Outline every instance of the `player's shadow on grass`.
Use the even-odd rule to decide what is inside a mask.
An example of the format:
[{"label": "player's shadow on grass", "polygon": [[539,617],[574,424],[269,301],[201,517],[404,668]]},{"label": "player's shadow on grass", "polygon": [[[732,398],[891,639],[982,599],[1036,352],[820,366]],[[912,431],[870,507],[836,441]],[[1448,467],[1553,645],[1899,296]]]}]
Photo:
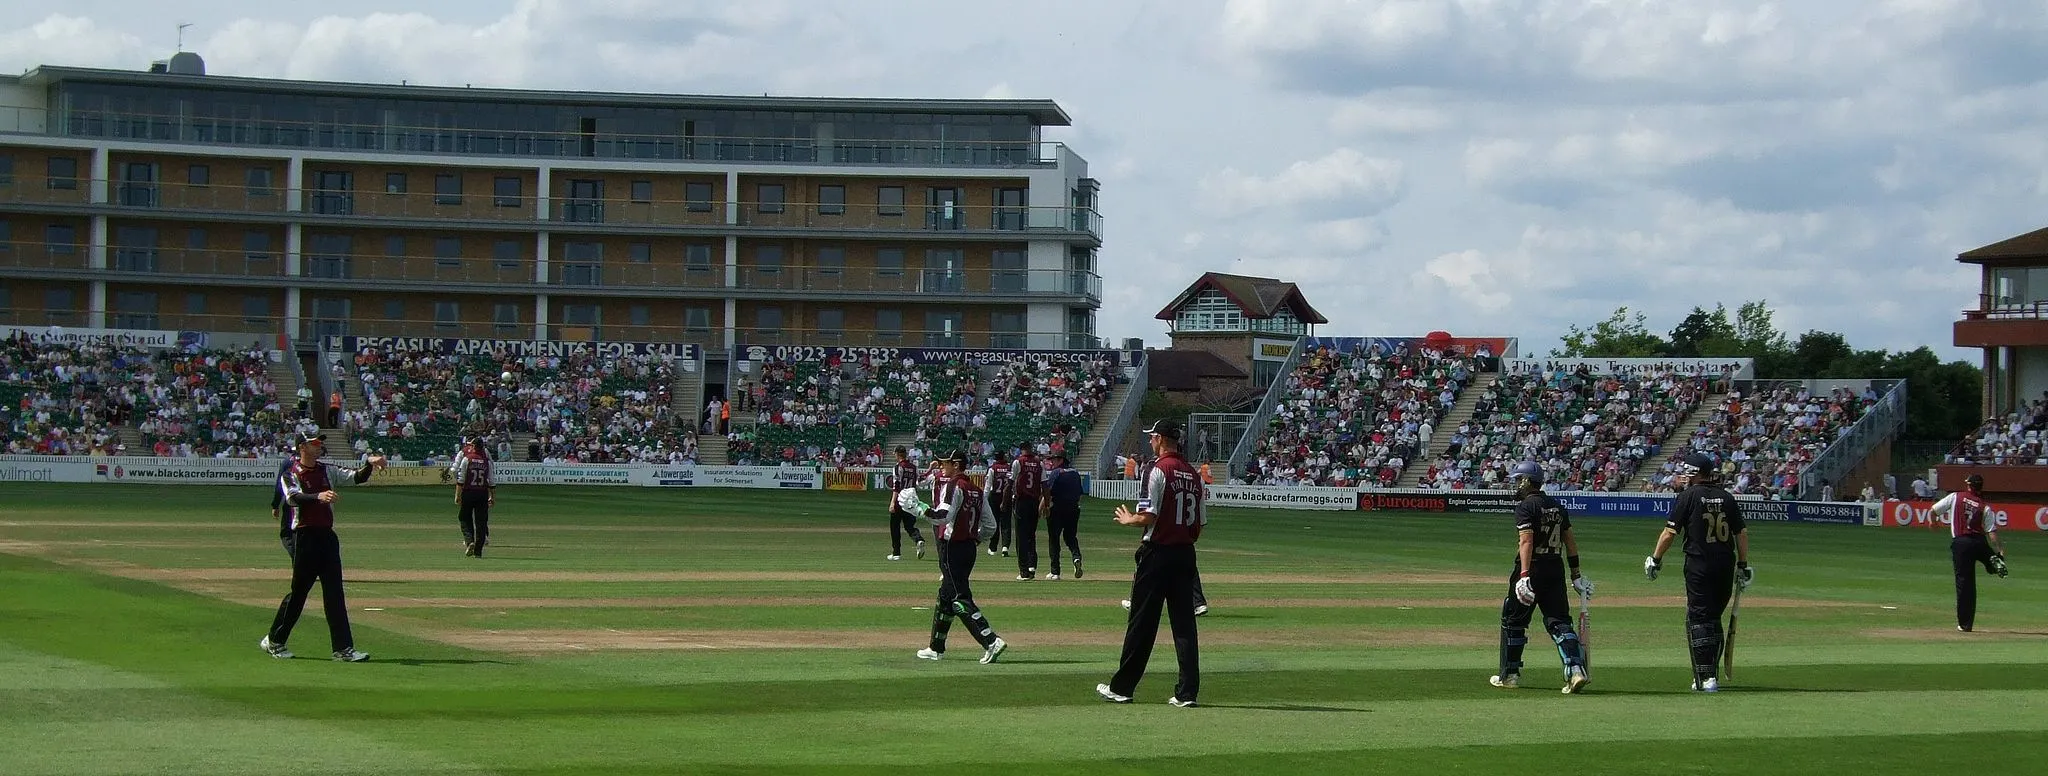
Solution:
[{"label": "player's shadow on grass", "polygon": [[411,658],[397,658],[381,661],[388,663],[410,666],[459,665],[516,665],[510,661],[481,659],[433,659]]},{"label": "player's shadow on grass", "polygon": [[1005,658],[998,661],[1002,664],[1047,665],[1061,665],[1090,663],[1098,661],[1059,659],[1021,659]]},{"label": "player's shadow on grass", "polygon": [[[1810,688],[1743,685],[1723,687],[1715,694],[1829,694],[1870,692],[1869,690],[1850,688]],[[1648,690],[1589,689],[1583,692],[1588,695],[1631,696],[1659,696],[1700,694],[1690,689],[1667,690],[1663,689]]]},{"label": "player's shadow on grass", "polygon": [[1203,707],[1212,708],[1258,710],[1288,712],[1337,713],[1372,713],[1369,709],[1298,704],[1257,705],[1249,704],[1210,704],[1204,703]]}]

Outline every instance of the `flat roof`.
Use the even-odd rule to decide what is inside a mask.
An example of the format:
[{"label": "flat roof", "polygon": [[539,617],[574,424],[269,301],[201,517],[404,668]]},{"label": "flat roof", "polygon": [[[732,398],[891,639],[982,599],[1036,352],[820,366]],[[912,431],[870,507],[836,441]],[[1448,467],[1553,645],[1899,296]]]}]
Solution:
[{"label": "flat roof", "polygon": [[1044,99],[935,99],[684,95],[641,93],[508,89],[317,81],[214,75],[185,75],[139,71],[43,65],[19,77],[20,82],[37,88],[69,81],[131,85],[297,93],[310,95],[399,98],[427,100],[686,108],[796,112],[931,113],[967,115],[1027,115],[1039,126],[1071,126],[1071,118],[1055,101]]}]

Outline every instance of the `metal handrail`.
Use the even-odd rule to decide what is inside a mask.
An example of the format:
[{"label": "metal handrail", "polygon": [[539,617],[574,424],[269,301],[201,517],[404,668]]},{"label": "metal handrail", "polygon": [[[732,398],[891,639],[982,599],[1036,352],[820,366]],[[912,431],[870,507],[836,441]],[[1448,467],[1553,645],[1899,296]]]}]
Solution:
[{"label": "metal handrail", "polygon": [[2048,319],[2048,300],[2021,300],[1994,294],[1980,294],[1978,308],[1962,311],[1966,320],[2037,320]]},{"label": "metal handrail", "polygon": [[1134,375],[1130,380],[1123,404],[1104,435],[1102,444],[1098,450],[1093,472],[1097,479],[1104,478],[1112,469],[1121,443],[1135,422],[1149,386],[1149,369],[1144,351],[1134,351]]},{"label": "metal handrail", "polygon": [[1907,394],[1907,382],[1901,378],[1846,431],[1828,444],[1797,476],[1798,494],[1801,498],[1817,498],[1823,482],[1838,483],[1859,464],[1879,445],[1890,443],[1904,427],[1906,419],[1905,402]]},{"label": "metal handrail", "polygon": [[1282,364],[1250,422],[1245,433],[1233,450],[1228,463],[1228,471],[1234,476],[1243,475],[1246,471],[1249,460],[1258,440],[1267,433],[1267,425],[1276,411],[1278,404],[1286,394],[1288,379],[1292,376],[1305,349],[1308,337],[1297,337],[1287,359]]},{"label": "metal handrail", "polygon": [[12,112],[12,120],[0,125],[26,128],[13,132],[189,144],[342,150],[373,153],[416,153],[488,156],[662,160],[731,163],[831,164],[846,165],[1007,167],[1058,165],[1067,149],[1063,142],[1038,140],[984,141],[862,139],[803,137],[762,137],[446,127],[214,117],[71,108],[67,114],[50,107],[0,106],[0,112]]}]

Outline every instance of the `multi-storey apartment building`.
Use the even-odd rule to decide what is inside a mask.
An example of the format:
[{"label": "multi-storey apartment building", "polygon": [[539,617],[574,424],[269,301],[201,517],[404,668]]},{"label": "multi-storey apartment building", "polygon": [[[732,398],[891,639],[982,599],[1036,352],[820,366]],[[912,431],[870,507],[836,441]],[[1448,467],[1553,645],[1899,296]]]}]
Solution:
[{"label": "multi-storey apartment building", "polygon": [[753,344],[1094,348],[1101,221],[1085,161],[1040,131],[1070,121],[1053,101],[798,98],[553,92],[274,80],[208,75],[195,55],[183,54],[147,73],[46,66],[0,80],[0,323],[286,333],[307,344],[331,334],[693,342],[719,352]]}]

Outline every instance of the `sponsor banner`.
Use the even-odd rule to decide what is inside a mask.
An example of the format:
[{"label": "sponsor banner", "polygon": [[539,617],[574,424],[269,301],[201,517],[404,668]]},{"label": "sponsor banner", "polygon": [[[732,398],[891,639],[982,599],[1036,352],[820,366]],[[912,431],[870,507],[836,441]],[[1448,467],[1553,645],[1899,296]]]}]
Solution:
[{"label": "sponsor banner", "polygon": [[284,459],[280,457],[256,459],[116,457],[91,459],[95,468],[94,479],[102,482],[148,484],[240,485],[255,485],[270,486],[275,481],[277,469]]},{"label": "sponsor banner", "polygon": [[757,363],[771,359],[798,362],[822,362],[834,357],[845,360],[878,358],[885,361],[900,361],[906,358],[917,364],[942,364],[956,361],[973,366],[1006,363],[1022,360],[1043,361],[1053,364],[1085,363],[1105,359],[1124,366],[1136,365],[1143,360],[1142,352],[1111,350],[1024,350],[842,346],[785,346],[751,345],[741,351],[744,360]]},{"label": "sponsor banner", "polygon": [[1252,346],[1252,359],[1258,361],[1283,362],[1291,355],[1295,343],[1291,340],[1260,339],[1253,339]]},{"label": "sponsor banner", "polygon": [[[1308,337],[1305,346],[1310,349],[1329,348],[1339,353],[1389,354],[1403,349],[1414,351],[1426,346],[1426,337]],[[1448,341],[1438,340],[1449,352],[1478,357],[1509,357],[1515,355],[1517,339],[1506,337],[1452,337]]]},{"label": "sponsor banner", "polygon": [[858,470],[835,470],[824,473],[824,489],[839,491],[863,491],[868,490],[868,475]]},{"label": "sponsor banner", "polygon": [[0,337],[11,339],[26,336],[36,344],[72,346],[93,344],[161,349],[181,346],[194,339],[199,347],[204,347],[205,334],[196,332],[180,332],[161,330],[78,328],[55,326],[0,326]]},{"label": "sponsor banner", "polygon": [[42,456],[19,460],[0,461],[0,482],[49,482],[78,483],[94,481],[95,466],[92,460],[53,456]]},{"label": "sponsor banner", "polygon": [[574,464],[570,465],[507,462],[496,465],[494,473],[499,485],[598,485],[619,486],[638,485],[635,475],[649,468],[643,465]]},{"label": "sponsor banner", "polygon": [[[452,474],[446,465],[422,466],[410,463],[402,463],[387,466],[383,471],[377,473],[363,485],[384,487],[393,486],[445,486],[453,484]],[[500,474],[506,464],[501,463],[497,464]]]},{"label": "sponsor banner", "polygon": [[[1358,509],[1369,511],[1406,511],[1489,514],[1511,514],[1521,500],[1508,491],[1466,490],[1409,490],[1363,490],[1357,494]],[[1745,519],[1772,522],[1796,522],[1847,525],[1863,525],[1874,504],[1770,501],[1742,496],[1738,502]],[[1551,495],[1575,517],[1630,517],[1667,519],[1675,497],[1669,494],[1623,494],[1599,492],[1556,492]]]},{"label": "sponsor banner", "polygon": [[1587,359],[1565,358],[1519,358],[1506,360],[1503,367],[1505,372],[1530,374],[1560,369],[1569,371],[1584,367],[1594,374],[1620,374],[1632,371],[1652,370],[1656,371],[1669,370],[1682,374],[1690,375],[1746,377],[1751,374],[1752,358],[1597,358]]},{"label": "sponsor banner", "polygon": [[1357,491],[1348,488],[1254,486],[1210,485],[1205,505],[1212,506],[1321,510],[1354,510],[1357,506]]},{"label": "sponsor banner", "polygon": [[356,352],[363,348],[394,350],[427,351],[454,355],[497,354],[516,356],[563,356],[593,354],[601,356],[662,355],[689,361],[697,361],[701,354],[698,346],[693,344],[484,339],[480,338],[437,338],[350,336],[328,336],[323,339],[323,349],[333,352]]},{"label": "sponsor banner", "polygon": [[1793,502],[1787,501],[1743,500],[1739,502],[1742,515],[1746,521],[1767,521],[1813,523],[1843,525],[1865,525],[1868,517],[1878,506],[1873,504],[1842,502]]},{"label": "sponsor banner", "polygon": [[[1887,500],[1882,504],[1879,524],[1885,527],[1903,527],[1947,531],[1952,515],[1933,516],[1931,512],[1934,501],[1911,501]],[[1996,525],[1998,530],[2009,530],[2029,532],[2048,532],[2048,505],[2007,502],[1991,502],[1987,521]]]},{"label": "sponsor banner", "polygon": [[699,466],[643,466],[634,483],[654,487],[722,487],[800,489],[821,489],[825,479],[816,467]]}]

